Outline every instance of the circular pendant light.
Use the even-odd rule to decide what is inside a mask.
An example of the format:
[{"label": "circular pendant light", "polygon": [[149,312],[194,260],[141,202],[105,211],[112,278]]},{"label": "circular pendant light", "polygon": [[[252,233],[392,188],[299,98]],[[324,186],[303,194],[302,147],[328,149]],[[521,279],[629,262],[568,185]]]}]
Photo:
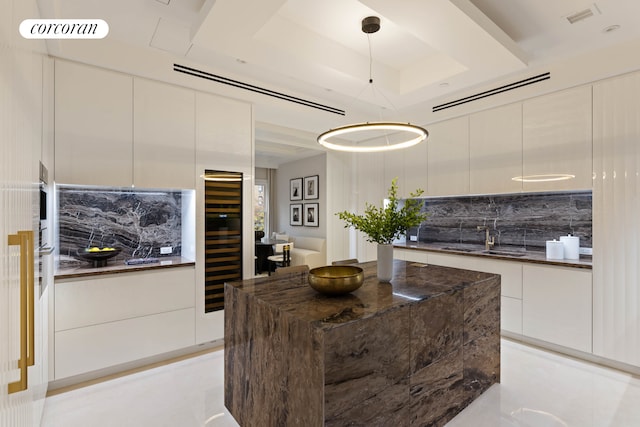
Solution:
[{"label": "circular pendant light", "polygon": [[[317,138],[317,142],[326,148],[339,151],[358,152],[376,152],[407,148],[424,141],[428,136],[427,130],[419,126],[401,122],[364,122],[351,124],[334,128],[320,134]],[[377,32],[380,28],[380,19],[374,15],[362,19],[361,26],[362,32],[368,35]],[[370,68],[369,84],[373,84]],[[369,39],[370,63],[371,61],[371,47]],[[348,134],[354,139],[348,139]]]},{"label": "circular pendant light", "polygon": [[547,182],[567,180],[575,178],[575,175],[569,174],[542,174],[540,175],[530,175],[513,177],[512,180],[514,181],[527,182],[531,183],[532,182]]},{"label": "circular pendant light", "polygon": [[[317,139],[318,143],[330,149],[339,151],[362,152],[375,152],[406,148],[413,146],[425,140],[429,134],[424,128],[406,123],[388,122],[368,122],[348,125],[329,130],[319,135]],[[350,141],[345,138],[337,138],[348,134],[367,134],[368,138],[358,141]]]}]

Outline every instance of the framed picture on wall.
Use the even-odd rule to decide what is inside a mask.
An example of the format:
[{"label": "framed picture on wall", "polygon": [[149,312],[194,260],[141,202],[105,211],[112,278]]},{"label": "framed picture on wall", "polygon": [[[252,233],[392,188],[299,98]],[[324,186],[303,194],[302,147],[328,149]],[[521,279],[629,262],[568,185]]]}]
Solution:
[{"label": "framed picture on wall", "polygon": [[318,210],[319,204],[317,203],[311,203],[309,204],[304,204],[304,209],[303,216],[304,226],[315,227],[319,226],[318,218],[319,212],[319,208]]},{"label": "framed picture on wall", "polygon": [[303,198],[303,191],[302,187],[303,183],[303,179],[301,178],[290,179],[290,200],[294,201],[295,200],[302,200]]},{"label": "framed picture on wall", "polygon": [[319,199],[319,194],[318,181],[319,175],[304,177],[304,198],[309,200],[314,199]]},{"label": "framed picture on wall", "polygon": [[303,224],[303,205],[301,204],[291,204],[290,207],[290,225],[295,226],[302,226]]}]

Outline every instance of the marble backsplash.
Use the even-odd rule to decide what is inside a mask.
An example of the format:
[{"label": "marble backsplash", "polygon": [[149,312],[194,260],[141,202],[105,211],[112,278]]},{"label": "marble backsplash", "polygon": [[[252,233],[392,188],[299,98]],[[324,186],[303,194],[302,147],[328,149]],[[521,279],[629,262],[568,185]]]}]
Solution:
[{"label": "marble backsplash", "polygon": [[69,186],[58,186],[58,243],[61,262],[73,259],[79,249],[95,246],[122,248],[122,252],[114,260],[124,260],[133,258],[160,257],[160,247],[172,246],[172,256],[181,256],[182,191],[146,191],[127,189],[98,188]]},{"label": "marble backsplash", "polygon": [[592,247],[592,192],[563,192],[435,198],[422,199],[424,204],[421,210],[429,215],[419,228],[410,229],[406,236],[417,235],[419,241],[430,243],[437,242],[475,244],[484,244],[485,232],[477,230],[477,226],[487,225],[495,239],[496,247],[514,247],[545,250],[546,240],[552,240],[568,234],[580,236],[580,247]]}]

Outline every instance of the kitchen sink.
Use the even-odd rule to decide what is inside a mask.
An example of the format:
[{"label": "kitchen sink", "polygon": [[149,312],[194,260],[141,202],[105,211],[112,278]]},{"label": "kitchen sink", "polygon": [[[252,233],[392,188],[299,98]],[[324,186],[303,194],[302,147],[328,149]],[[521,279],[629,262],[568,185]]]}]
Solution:
[{"label": "kitchen sink", "polygon": [[524,252],[509,251],[499,250],[483,250],[482,253],[494,255],[498,255],[516,257],[522,257],[526,255],[526,253]]},{"label": "kitchen sink", "polygon": [[463,248],[457,247],[443,247],[442,250],[448,250],[462,252],[478,252],[478,249]]}]

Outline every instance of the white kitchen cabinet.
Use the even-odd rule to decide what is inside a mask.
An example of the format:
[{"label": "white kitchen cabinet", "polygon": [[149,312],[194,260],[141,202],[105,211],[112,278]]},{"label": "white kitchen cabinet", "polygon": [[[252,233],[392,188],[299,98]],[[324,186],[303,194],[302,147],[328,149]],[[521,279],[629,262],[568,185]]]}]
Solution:
[{"label": "white kitchen cabinet", "polygon": [[522,324],[522,299],[508,297],[503,295],[501,298],[501,329],[515,334],[522,335],[523,331]]},{"label": "white kitchen cabinet", "polygon": [[576,178],[561,181],[523,182],[523,191],[580,190],[592,188],[592,91],[591,86],[582,86],[523,101],[523,176],[562,174],[574,175]]},{"label": "white kitchen cabinet", "polygon": [[71,278],[56,281],[55,304],[55,331],[60,331],[164,312],[195,307],[195,280],[194,266],[185,266],[156,271],[148,271],[124,273],[87,278]]},{"label": "white kitchen cabinet", "polygon": [[530,265],[524,264],[523,269],[523,289],[522,326],[524,335],[548,342],[588,353],[592,352],[592,271],[572,268]]},{"label": "white kitchen cabinet", "polygon": [[429,132],[427,164],[428,184],[427,192],[429,196],[465,195],[469,193],[469,117],[465,116],[429,125],[427,128]]},{"label": "white kitchen cabinet", "polygon": [[134,78],[134,91],[133,114],[134,125],[133,148],[133,182],[136,187],[188,189],[195,187],[195,91],[140,78]]},{"label": "white kitchen cabinet", "polygon": [[522,103],[516,103],[484,111],[470,115],[470,193],[478,194],[514,193],[522,190],[522,182],[511,179],[522,175]]},{"label": "white kitchen cabinet", "polygon": [[407,198],[412,191],[413,192],[418,189],[424,190],[423,196],[425,195],[428,189],[428,145],[430,142],[430,138],[415,146],[402,150],[404,153],[404,183],[403,188]]},{"label": "white kitchen cabinet", "polygon": [[56,380],[188,347],[195,345],[195,271],[193,266],[171,268],[82,278],[58,279],[55,284],[55,329],[54,376]]},{"label": "white kitchen cabinet", "polygon": [[429,256],[429,262],[434,264],[498,274],[501,274],[501,295],[522,300],[522,263],[515,261],[510,261],[498,260],[480,257],[431,253]]},{"label": "white kitchen cabinet", "polygon": [[460,255],[429,253],[428,260],[430,264],[452,267],[497,274],[501,275],[501,329],[518,334],[522,334],[522,263],[515,261],[507,261]]},{"label": "white kitchen cabinet", "polygon": [[394,259],[398,259],[406,261],[422,263],[427,264],[428,262],[428,253],[425,251],[394,248]]},{"label": "white kitchen cabinet", "polygon": [[57,332],[55,334],[55,378],[59,379],[81,374],[188,347],[193,346],[195,341],[194,318],[194,308],[179,310],[138,317]]},{"label": "white kitchen cabinet", "polygon": [[[46,121],[52,110],[43,98],[52,89],[47,86],[51,71],[43,68],[44,56],[32,51],[37,45],[30,45],[28,50],[17,49],[14,43],[4,37],[11,32],[0,31],[0,158],[2,162],[0,169],[2,220],[0,224],[0,275],[2,282],[0,289],[0,349],[0,425],[18,427],[39,425],[48,382],[47,325],[47,290],[41,297],[38,279],[38,265],[40,258],[38,247],[38,162],[41,158],[42,144],[50,141],[43,137],[43,115]],[[5,5],[0,21],[9,28],[16,28],[24,17],[18,14],[20,1]],[[30,293],[34,298],[33,310],[27,310]],[[28,367],[27,358],[29,354],[33,356],[33,365]],[[33,348],[29,338],[33,338]]]},{"label": "white kitchen cabinet", "polygon": [[599,82],[594,85],[594,177],[593,204],[593,266],[594,334],[593,349],[595,355],[640,367],[640,308],[639,287],[640,267],[639,257],[640,237],[640,179],[640,119],[640,71]]},{"label": "white kitchen cabinet", "polygon": [[55,179],[57,183],[68,184],[115,186],[120,187],[131,186],[133,182],[132,169],[133,129],[133,77],[93,67],[56,59],[55,66]]},{"label": "white kitchen cabinet", "polygon": [[405,159],[405,150],[393,150],[383,153],[384,173],[384,181],[385,189],[389,188],[393,179],[398,178],[397,182],[399,187],[398,197],[402,198],[406,198],[411,190],[406,186],[406,172],[404,163]]}]

